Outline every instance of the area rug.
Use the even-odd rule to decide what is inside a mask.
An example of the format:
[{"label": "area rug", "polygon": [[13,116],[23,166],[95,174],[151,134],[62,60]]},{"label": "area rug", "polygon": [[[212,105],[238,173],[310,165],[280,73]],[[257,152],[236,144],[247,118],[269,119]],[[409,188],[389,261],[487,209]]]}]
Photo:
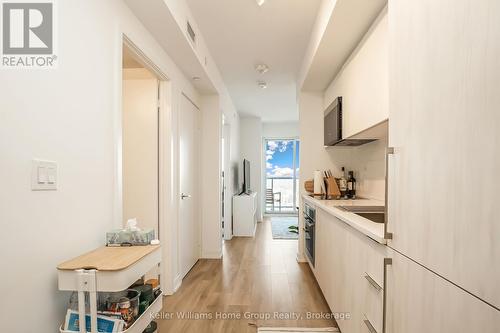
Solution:
[{"label": "area rug", "polygon": [[278,328],[269,328],[263,327],[258,329],[258,332],[263,333],[278,333],[283,332],[281,333],[294,332],[314,333],[331,332],[341,332],[336,328],[331,327],[329,328],[288,328],[284,327]]},{"label": "area rug", "polygon": [[271,219],[272,235],[273,239],[298,239],[298,234],[290,232],[289,226],[298,226],[298,217],[291,216],[289,217],[272,217]]}]

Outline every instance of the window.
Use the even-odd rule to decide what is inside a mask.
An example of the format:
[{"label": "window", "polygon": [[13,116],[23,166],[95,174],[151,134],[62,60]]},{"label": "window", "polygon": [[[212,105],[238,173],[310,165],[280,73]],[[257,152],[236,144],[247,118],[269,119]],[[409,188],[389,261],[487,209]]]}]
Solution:
[{"label": "window", "polygon": [[265,213],[270,214],[297,214],[298,198],[299,187],[298,184],[299,160],[300,142],[296,139],[265,139],[264,144],[266,165],[265,166]]}]

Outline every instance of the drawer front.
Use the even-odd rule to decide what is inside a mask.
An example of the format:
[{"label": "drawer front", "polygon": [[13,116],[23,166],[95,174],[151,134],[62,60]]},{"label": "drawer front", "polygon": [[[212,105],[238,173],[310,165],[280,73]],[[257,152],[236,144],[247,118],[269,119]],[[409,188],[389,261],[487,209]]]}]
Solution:
[{"label": "drawer front", "polygon": [[352,252],[357,253],[353,259],[356,264],[356,288],[355,299],[359,304],[353,308],[354,332],[382,333],[383,327],[383,311],[384,289],[384,260],[387,255],[387,250],[385,246],[376,242],[362,234],[353,231],[351,234],[352,244]]},{"label": "drawer front", "polygon": [[361,332],[382,333],[383,325],[383,300],[384,294],[382,286],[378,287],[373,286],[372,283],[367,280],[365,284],[364,292],[364,296],[362,301],[363,307],[363,312],[362,325],[364,330],[360,330]]}]

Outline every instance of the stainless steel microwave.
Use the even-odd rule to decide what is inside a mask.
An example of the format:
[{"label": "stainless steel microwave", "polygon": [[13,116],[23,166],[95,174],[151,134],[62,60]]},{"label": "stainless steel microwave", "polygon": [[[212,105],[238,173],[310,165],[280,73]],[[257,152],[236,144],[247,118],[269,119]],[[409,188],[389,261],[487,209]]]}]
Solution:
[{"label": "stainless steel microwave", "polygon": [[342,140],[342,97],[337,97],[330,105],[326,110],[324,116],[324,146],[330,146],[334,145]]},{"label": "stainless steel microwave", "polygon": [[[377,137],[373,137],[373,130],[370,134],[370,130],[366,130],[350,136],[346,138],[343,138],[343,114],[344,110],[342,97],[337,97],[326,110],[324,114],[324,146],[358,146],[377,140]],[[385,121],[379,124],[388,123]],[[372,130],[375,126],[371,128]]]}]

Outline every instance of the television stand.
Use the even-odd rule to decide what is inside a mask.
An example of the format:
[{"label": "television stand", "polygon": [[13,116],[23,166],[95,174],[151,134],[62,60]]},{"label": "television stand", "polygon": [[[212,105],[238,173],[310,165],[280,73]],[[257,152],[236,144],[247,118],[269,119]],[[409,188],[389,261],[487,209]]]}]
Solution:
[{"label": "television stand", "polygon": [[234,219],[233,232],[234,236],[245,237],[253,237],[255,234],[257,222],[257,218],[256,214],[257,210],[257,192],[250,192],[250,194],[246,194],[244,193],[233,197],[233,213]]}]

